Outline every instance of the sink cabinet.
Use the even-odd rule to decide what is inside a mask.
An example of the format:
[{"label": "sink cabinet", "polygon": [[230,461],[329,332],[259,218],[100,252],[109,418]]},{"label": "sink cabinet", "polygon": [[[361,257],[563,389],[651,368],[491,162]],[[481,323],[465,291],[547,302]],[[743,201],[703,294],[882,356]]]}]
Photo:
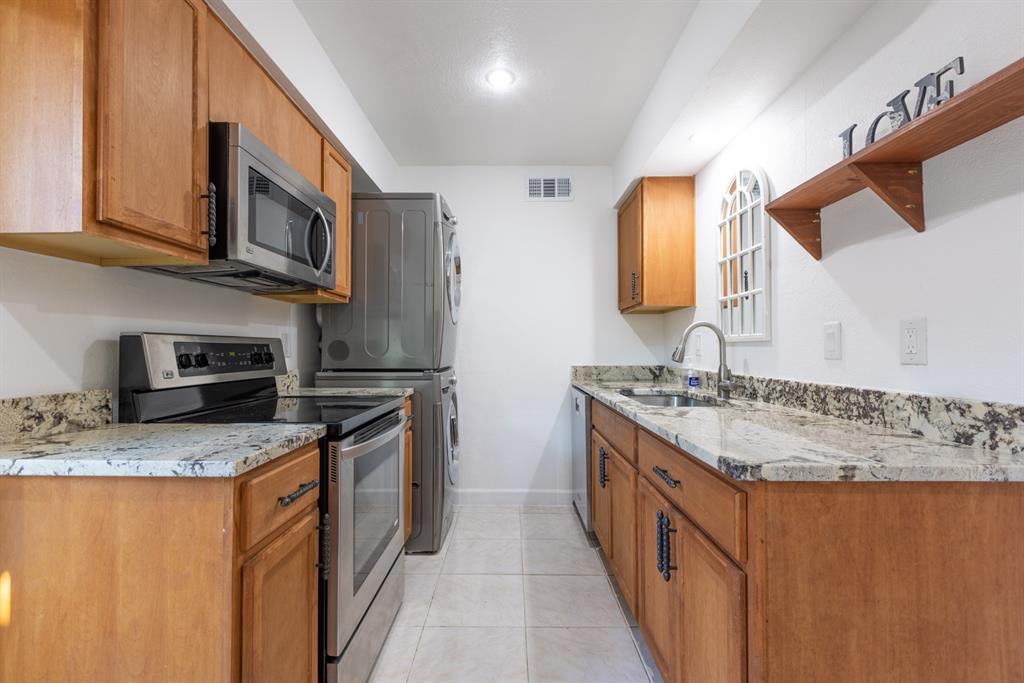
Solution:
[{"label": "sink cabinet", "polygon": [[[592,441],[595,469],[592,502],[594,530],[630,608],[639,623],[663,678],[669,683],[758,683],[898,681],[913,683],[1008,683],[1024,680],[1024,583],[1016,579],[1024,574],[1024,484],[1011,482],[802,482],[740,481],[729,477],[594,400]],[[601,488],[597,465],[604,450],[606,486]]]},{"label": "sink cabinet", "polygon": [[[0,625],[0,681],[182,681],[272,683],[283,681],[315,683],[317,676],[319,489],[308,484],[319,477],[319,449],[315,442],[235,478],[177,477],[0,477],[0,571],[11,572],[11,616],[9,625]],[[278,499],[297,492],[302,484],[306,493],[285,507]]]},{"label": "sink cabinet", "polygon": [[618,302],[620,311],[631,313],[656,313],[694,306],[696,301],[695,259],[695,202],[693,177],[643,177],[619,208],[618,218]]}]

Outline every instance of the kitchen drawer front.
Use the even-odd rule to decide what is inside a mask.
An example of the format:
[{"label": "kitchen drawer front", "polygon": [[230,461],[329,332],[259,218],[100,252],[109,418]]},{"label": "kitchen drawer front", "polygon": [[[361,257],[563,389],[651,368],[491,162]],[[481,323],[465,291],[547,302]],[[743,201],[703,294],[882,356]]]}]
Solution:
[{"label": "kitchen drawer front", "polygon": [[243,548],[248,549],[267,537],[316,503],[319,497],[319,445],[315,442],[301,448],[298,455],[287,457],[287,461],[279,465],[272,464],[241,485],[241,523]]},{"label": "kitchen drawer front", "polygon": [[636,445],[636,425],[631,421],[615,412],[611,409],[595,400],[592,404],[592,425],[620,455],[635,466],[637,462]]},{"label": "kitchen drawer front", "polygon": [[705,470],[688,456],[641,429],[638,439],[640,472],[664,495],[676,505],[725,551],[738,561],[744,562],[746,558],[746,494]]}]

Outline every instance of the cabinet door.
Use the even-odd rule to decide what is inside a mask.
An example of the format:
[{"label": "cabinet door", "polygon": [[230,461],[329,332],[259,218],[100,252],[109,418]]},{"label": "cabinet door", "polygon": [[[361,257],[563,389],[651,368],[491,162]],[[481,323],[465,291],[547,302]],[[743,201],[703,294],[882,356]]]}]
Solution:
[{"label": "cabinet door", "polygon": [[680,564],[681,583],[680,640],[677,663],[680,683],[743,683],[746,679],[746,615],[745,574],[735,565],[696,527],[684,518],[679,520]]},{"label": "cabinet door", "polygon": [[293,525],[246,562],[242,568],[242,680],[246,683],[277,683],[283,681],[317,683],[317,573],[318,551],[317,515],[315,509]]},{"label": "cabinet door", "polygon": [[678,567],[678,530],[682,515],[643,478],[639,480],[639,551],[640,623],[655,662],[666,681],[675,681],[675,657],[680,645],[677,640],[680,573]]},{"label": "cabinet door", "polygon": [[208,32],[209,76],[209,115],[211,121],[240,122],[313,184],[320,187],[322,171],[322,136],[256,60],[222,23],[211,16]]},{"label": "cabinet door", "polygon": [[205,249],[205,212],[199,209],[207,165],[207,94],[205,46],[206,10],[202,0],[109,0],[99,3],[97,119],[98,123],[97,220],[181,245]]},{"label": "cabinet door", "polygon": [[606,555],[610,560],[612,555],[611,492],[608,479],[608,462],[610,458],[611,448],[595,430],[592,434],[592,449],[591,453],[592,469],[592,492],[591,501],[593,530]]},{"label": "cabinet door", "polygon": [[351,168],[347,160],[324,140],[323,145],[323,170],[322,191],[336,201],[335,258],[336,285],[333,292],[347,298],[351,293]]},{"label": "cabinet door", "polygon": [[636,615],[637,611],[637,591],[636,576],[637,570],[636,513],[637,491],[637,472],[618,453],[613,453],[607,463],[611,494],[611,520],[613,551],[611,560],[619,586],[631,611]]},{"label": "cabinet door", "polygon": [[624,310],[642,302],[642,243],[643,203],[642,199],[643,187],[641,182],[620,209],[618,219],[618,262],[619,308]]}]

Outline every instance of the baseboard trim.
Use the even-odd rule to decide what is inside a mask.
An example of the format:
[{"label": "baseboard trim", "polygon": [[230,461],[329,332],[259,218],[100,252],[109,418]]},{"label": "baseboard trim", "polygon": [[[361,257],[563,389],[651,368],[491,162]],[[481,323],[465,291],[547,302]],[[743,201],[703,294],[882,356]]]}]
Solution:
[{"label": "baseboard trim", "polygon": [[572,501],[572,490],[553,489],[549,490],[525,489],[458,489],[456,497],[456,504],[464,506],[524,505],[570,505]]}]

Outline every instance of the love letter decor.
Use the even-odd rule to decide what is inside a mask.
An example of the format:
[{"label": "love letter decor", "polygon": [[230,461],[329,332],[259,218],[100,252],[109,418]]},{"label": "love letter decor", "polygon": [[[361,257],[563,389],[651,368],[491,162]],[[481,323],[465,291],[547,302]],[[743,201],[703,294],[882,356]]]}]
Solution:
[{"label": "love letter decor", "polygon": [[[914,83],[917,90],[917,97],[913,112],[909,110],[906,99],[911,90],[905,90],[885,104],[890,108],[877,115],[869,126],[865,140],[865,147],[875,143],[877,128],[883,118],[888,118],[890,133],[902,127],[923,114],[946,102],[954,96],[954,85],[951,77],[943,83],[943,77],[951,71],[957,75],[964,75],[964,57],[956,58],[937,71],[927,74]],[[858,124],[853,124],[839,135],[843,142],[843,158],[849,157],[853,152],[853,132]]]}]

